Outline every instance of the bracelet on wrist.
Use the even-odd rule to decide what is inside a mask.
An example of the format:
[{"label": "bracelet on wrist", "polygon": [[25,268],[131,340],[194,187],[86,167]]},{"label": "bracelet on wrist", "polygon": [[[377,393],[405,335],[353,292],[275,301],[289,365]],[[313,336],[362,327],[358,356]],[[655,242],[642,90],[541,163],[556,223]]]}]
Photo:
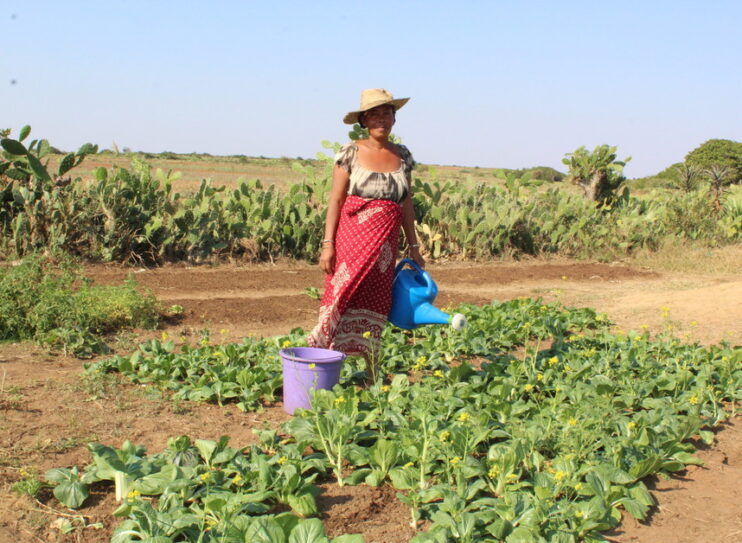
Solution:
[{"label": "bracelet on wrist", "polygon": [[328,244],[326,243],[334,244],[334,240],[332,239],[326,239],[322,240],[321,244]]}]

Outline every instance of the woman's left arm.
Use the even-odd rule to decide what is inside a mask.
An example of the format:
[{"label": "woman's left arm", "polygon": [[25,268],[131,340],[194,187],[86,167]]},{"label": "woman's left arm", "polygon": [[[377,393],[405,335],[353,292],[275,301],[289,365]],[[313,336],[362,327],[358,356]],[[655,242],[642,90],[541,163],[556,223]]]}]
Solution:
[{"label": "woman's left arm", "polygon": [[414,208],[412,200],[412,195],[408,193],[402,203],[403,212],[402,219],[402,227],[405,233],[405,237],[409,248],[409,255],[412,260],[421,267],[425,268],[425,261],[421,255],[414,224],[415,220]]}]

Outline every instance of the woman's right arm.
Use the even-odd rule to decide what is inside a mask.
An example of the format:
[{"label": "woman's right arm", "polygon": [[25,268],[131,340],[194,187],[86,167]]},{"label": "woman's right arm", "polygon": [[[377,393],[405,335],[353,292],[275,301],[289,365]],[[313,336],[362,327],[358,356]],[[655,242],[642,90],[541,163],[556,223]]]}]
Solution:
[{"label": "woman's right arm", "polygon": [[329,197],[322,248],[319,262],[321,269],[327,274],[334,272],[335,262],[335,243],[337,228],[339,222],[340,212],[346,197],[349,185],[349,172],[343,168],[336,164],[333,170],[333,182]]}]

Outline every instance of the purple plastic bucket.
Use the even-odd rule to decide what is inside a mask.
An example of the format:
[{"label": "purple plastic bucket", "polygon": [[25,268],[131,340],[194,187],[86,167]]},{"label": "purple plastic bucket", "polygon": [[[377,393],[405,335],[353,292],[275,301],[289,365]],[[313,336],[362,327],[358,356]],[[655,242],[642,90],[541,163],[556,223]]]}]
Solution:
[{"label": "purple plastic bucket", "polygon": [[330,390],[339,380],[342,363],[346,356],[343,352],[331,350],[307,347],[285,348],[279,352],[283,365],[283,410],[292,415],[297,408],[311,409],[311,399],[310,390],[315,389],[321,389]]}]

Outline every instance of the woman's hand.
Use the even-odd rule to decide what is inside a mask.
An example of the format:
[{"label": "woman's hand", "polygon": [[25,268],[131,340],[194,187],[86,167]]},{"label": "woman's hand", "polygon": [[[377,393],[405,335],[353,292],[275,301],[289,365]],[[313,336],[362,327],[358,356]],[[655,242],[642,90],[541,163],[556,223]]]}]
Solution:
[{"label": "woman's hand", "polygon": [[422,268],[426,267],[425,266],[425,261],[420,252],[419,247],[410,247],[409,252],[409,256],[416,264]]},{"label": "woman's hand", "polygon": [[324,273],[329,274],[333,273],[335,265],[335,249],[333,244],[329,243],[328,244],[324,244],[322,250],[319,261],[320,268],[322,269]]}]

